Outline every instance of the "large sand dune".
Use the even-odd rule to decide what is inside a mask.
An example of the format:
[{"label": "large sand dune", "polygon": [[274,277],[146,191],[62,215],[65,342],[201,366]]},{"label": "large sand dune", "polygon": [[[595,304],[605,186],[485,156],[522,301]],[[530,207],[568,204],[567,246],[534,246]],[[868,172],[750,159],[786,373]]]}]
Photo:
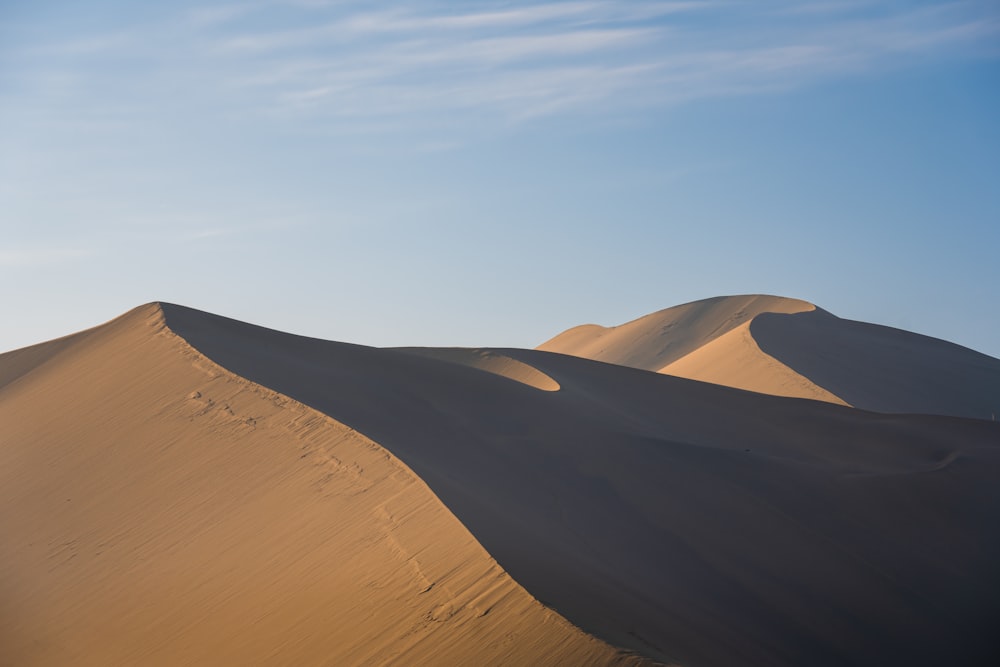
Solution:
[{"label": "large sand dune", "polygon": [[1000,418],[1000,360],[942,340],[888,327],[841,319],[804,301],[763,295],[717,297],[666,309],[613,328],[588,325],[573,328],[540,345],[538,349],[572,355],[774,395],[822,400],[883,412],[936,414],[987,419]]},{"label": "large sand dune", "polygon": [[708,667],[728,665],[989,665],[998,657],[994,626],[1000,618],[1000,425],[989,421],[917,415],[882,415],[823,402],[776,397],[543,351],[379,349],[298,337],[165,303],[143,307],[107,325],[66,339],[0,356],[0,664],[628,664],[638,661],[610,644],[668,663]]},{"label": "large sand dune", "polygon": [[405,464],[361,434],[293,400],[223,370],[164,327],[161,309],[152,304],[88,332],[0,356],[0,665],[394,665],[632,664],[638,661],[581,632],[529,595],[501,568]]},{"label": "large sand dune", "polygon": [[554,380],[560,390],[550,391],[428,353],[377,349],[297,337],[174,306],[164,306],[168,326],[218,364],[346,423],[393,452],[418,474],[521,585],[580,627],[612,643],[664,661],[690,665],[782,665],[989,664],[996,655],[992,626],[1000,616],[1000,573],[994,565],[1000,557],[1000,424],[947,417],[880,415],[826,403],[774,397],[541,351],[495,350],[497,356],[514,359]]}]

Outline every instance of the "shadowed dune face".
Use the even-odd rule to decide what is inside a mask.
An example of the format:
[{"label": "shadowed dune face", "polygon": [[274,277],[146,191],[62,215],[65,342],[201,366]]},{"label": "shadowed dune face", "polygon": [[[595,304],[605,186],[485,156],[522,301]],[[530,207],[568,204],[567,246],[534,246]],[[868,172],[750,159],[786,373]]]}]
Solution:
[{"label": "shadowed dune face", "polygon": [[665,374],[779,396],[807,398],[841,404],[846,404],[841,398],[814,383],[807,377],[795,371],[761,350],[753,336],[750,328],[756,317],[728,331],[660,370]]},{"label": "shadowed dune face", "polygon": [[877,411],[952,415],[992,420],[1000,415],[1000,360],[948,342],[888,327],[841,319],[822,311],[791,315],[761,314],[750,325],[751,333],[763,352],[850,404]]},{"label": "shadowed dune face", "polygon": [[166,328],[159,307],[146,305],[104,326],[58,341],[0,355],[0,665],[373,665],[504,664],[624,665],[640,663],[582,632],[542,605],[514,582],[410,469],[367,437],[281,394],[224,371]]},{"label": "shadowed dune face", "polygon": [[203,354],[230,371],[319,410],[383,445],[418,474],[512,576],[535,596],[589,633],[661,660],[703,666],[743,664],[780,665],[990,664],[997,646],[992,628],[1000,616],[998,561],[1000,505],[1000,426],[989,422],[920,416],[880,415],[824,403],[772,397],[541,351],[505,350],[501,352],[559,383],[560,391],[547,392],[460,364],[410,353],[301,338],[174,306],[164,306],[167,325]]},{"label": "shadowed dune face", "polygon": [[709,299],[654,313],[610,330],[590,325],[566,331],[538,348],[772,395],[814,399],[882,412],[933,414],[993,420],[1000,412],[1000,360],[940,340],[887,327],[842,319],[802,301],[766,296],[743,296]]}]

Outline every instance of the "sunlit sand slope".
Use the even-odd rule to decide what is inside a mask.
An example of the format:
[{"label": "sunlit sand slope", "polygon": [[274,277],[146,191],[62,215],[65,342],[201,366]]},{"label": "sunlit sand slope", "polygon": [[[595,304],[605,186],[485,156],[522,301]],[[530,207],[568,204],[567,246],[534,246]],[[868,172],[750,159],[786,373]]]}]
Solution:
[{"label": "sunlit sand slope", "polygon": [[573,328],[541,345],[538,349],[572,355],[775,395],[823,400],[881,412],[937,414],[992,420],[1000,416],[1000,361],[952,343],[888,327],[841,319],[804,301],[757,295],[713,298],[667,309],[617,327],[606,328],[589,325]]},{"label": "sunlit sand slope", "polygon": [[1000,425],[987,421],[925,416],[880,415],[823,402],[769,396],[569,356],[529,350],[502,350],[502,354],[544,373],[561,387],[548,392],[467,366],[410,353],[296,337],[176,306],[164,306],[168,326],[208,357],[231,371],[322,411],[386,447],[418,474],[499,562],[529,592],[580,627],[614,644],[685,665],[986,665],[996,657],[995,624],[1000,617],[1000,483]]},{"label": "sunlit sand slope", "polygon": [[846,404],[842,399],[819,386],[771,356],[762,352],[750,331],[751,322],[745,322],[661,369],[661,373],[780,396],[807,398],[841,404]]},{"label": "sunlit sand slope", "polygon": [[571,328],[539,346],[539,350],[557,352],[652,371],[660,371],[670,364],[764,312],[794,313],[814,310],[815,306],[804,301],[765,295],[742,295],[707,299],[665,309],[615,327],[606,327],[590,324]]},{"label": "sunlit sand slope", "polygon": [[289,398],[218,367],[164,327],[160,308],[151,304],[88,332],[0,356],[0,666],[114,665],[632,665],[638,661],[581,632],[529,595],[501,568],[407,466],[365,436]]}]

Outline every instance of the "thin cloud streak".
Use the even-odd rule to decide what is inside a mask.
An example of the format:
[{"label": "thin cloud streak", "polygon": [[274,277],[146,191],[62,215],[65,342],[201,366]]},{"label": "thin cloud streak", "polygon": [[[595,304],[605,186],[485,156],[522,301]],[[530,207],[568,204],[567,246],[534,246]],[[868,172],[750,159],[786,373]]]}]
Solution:
[{"label": "thin cloud streak", "polygon": [[136,34],[125,40],[79,37],[75,44],[52,45],[51,57],[62,56],[65,67],[46,64],[22,75],[32,81],[81,81],[66,94],[79,95],[85,82],[115,75],[77,61],[69,55],[80,47],[114,51],[120,62],[154,62],[147,78],[140,67],[130,74],[136,85],[116,80],[103,87],[122,96],[88,100],[96,109],[131,108],[128,95],[148,95],[134,103],[153,108],[157,89],[174,90],[168,108],[212,108],[219,104],[239,104],[241,112],[296,123],[302,129],[363,122],[396,120],[417,127],[430,117],[455,116],[454,126],[503,121],[518,123],[542,117],[571,114],[617,114],[727,95],[767,94],[854,73],[906,66],[909,58],[997,57],[1000,8],[985,2],[960,2],[906,9],[885,0],[861,0],[843,5],[825,2],[649,2],[626,5],[596,0],[488,6],[477,11],[443,12],[439,6],[389,4],[378,10],[364,3],[296,4],[297,18],[272,31],[260,28],[260,14],[274,10],[275,2],[230,3],[188,11],[160,33]]},{"label": "thin cloud streak", "polygon": [[31,247],[29,248],[0,249],[0,268],[16,268],[21,269],[25,268],[44,267],[66,263],[88,257],[94,254],[91,250],[79,248],[57,247]]},{"label": "thin cloud streak", "polygon": [[627,6],[606,2],[558,2],[497,11],[442,15],[420,15],[402,8],[355,14],[308,28],[241,34],[224,40],[218,45],[222,52],[265,52],[286,49],[296,49],[332,40],[349,40],[410,35],[424,37],[429,33],[443,39],[457,39],[456,34],[475,32],[489,34],[504,29],[535,29],[561,25],[565,27],[582,27],[595,24],[608,25],[637,22],[687,12],[704,11],[719,3],[702,2],[639,3]]}]

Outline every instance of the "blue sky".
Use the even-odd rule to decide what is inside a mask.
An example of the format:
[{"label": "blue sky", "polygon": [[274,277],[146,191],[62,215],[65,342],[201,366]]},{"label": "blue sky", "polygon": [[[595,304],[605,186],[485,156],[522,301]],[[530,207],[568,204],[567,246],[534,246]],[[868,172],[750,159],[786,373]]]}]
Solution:
[{"label": "blue sky", "polygon": [[714,295],[765,292],[807,299],[841,316],[906,328],[1000,355],[1000,6],[994,0],[949,2],[859,1],[521,2],[373,2],[286,0],[209,3],[76,0],[0,3],[0,350],[12,349],[91,326],[153,299],[180,303],[297,333],[375,345],[462,345],[533,346],[569,326],[586,322],[615,324],[664,307]]}]

